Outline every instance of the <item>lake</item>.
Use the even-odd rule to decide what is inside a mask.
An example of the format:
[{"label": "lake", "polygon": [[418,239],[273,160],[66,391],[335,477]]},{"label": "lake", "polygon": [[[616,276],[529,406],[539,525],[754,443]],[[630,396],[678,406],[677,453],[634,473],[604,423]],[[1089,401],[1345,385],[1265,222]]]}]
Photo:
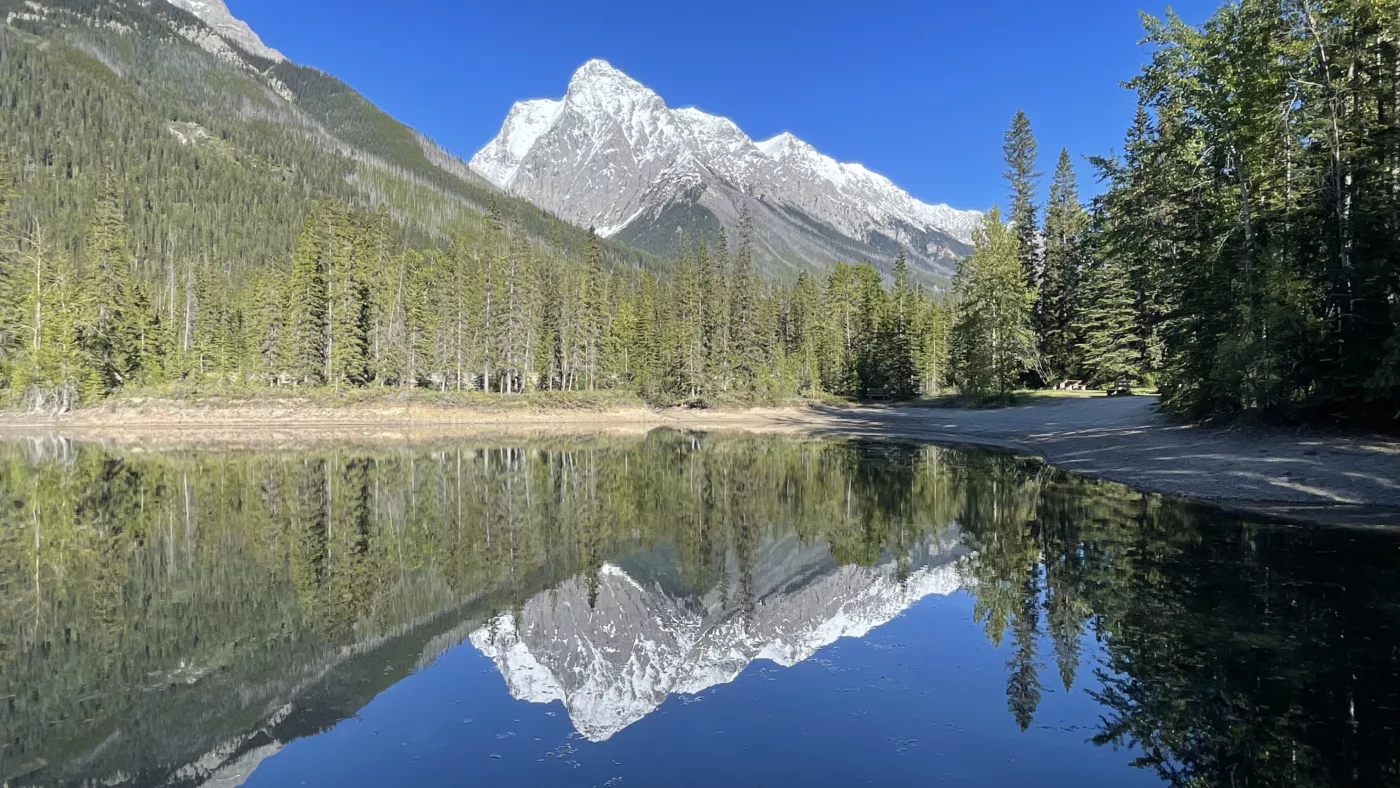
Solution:
[{"label": "lake", "polygon": [[1400,532],[1284,526],[1076,476],[1004,453],[875,442],[654,431],[643,437],[500,438],[391,445],[326,444],[283,449],[112,447],[53,438],[0,442],[0,780],[6,786],[1006,786],[1400,786]]}]

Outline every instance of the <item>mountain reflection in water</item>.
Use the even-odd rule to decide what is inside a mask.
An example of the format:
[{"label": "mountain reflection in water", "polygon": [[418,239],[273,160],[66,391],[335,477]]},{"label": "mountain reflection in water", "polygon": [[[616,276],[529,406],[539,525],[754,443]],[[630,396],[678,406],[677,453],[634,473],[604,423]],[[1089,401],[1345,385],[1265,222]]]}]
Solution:
[{"label": "mountain reflection in water", "polygon": [[[736,779],[842,784],[860,776],[891,784],[997,784],[1036,776],[1049,784],[1400,785],[1400,538],[1385,532],[1292,528],[1242,520],[1213,509],[1073,476],[1008,454],[877,443],[657,432],[646,437],[326,446],[292,450],[186,449],[132,451],[53,440],[0,444],[0,731],[0,780],[9,785],[294,785],[313,777],[365,785],[411,777],[417,784],[453,784],[520,732],[522,759],[481,777],[496,784],[602,784],[582,748],[569,758],[576,773],[543,773],[553,723],[524,709],[562,705],[573,731],[623,778],[698,785]],[[695,762],[679,773],[660,753],[678,745],[674,727],[726,719],[740,729],[756,715],[772,720],[745,739],[685,741]],[[843,713],[836,675],[882,681],[891,690]],[[412,729],[427,749],[402,763],[371,746]],[[784,678],[745,683],[758,663],[785,666]],[[534,729],[489,731],[466,723],[500,719]],[[667,701],[704,694],[708,711]],[[480,706],[479,717],[464,717],[447,702]],[[429,723],[450,711],[455,727]]]},{"label": "mountain reflection in water", "polygon": [[920,543],[910,557],[908,575],[898,579],[899,562],[892,560],[876,566],[837,566],[822,544],[805,544],[793,535],[759,546],[753,572],[755,599],[743,606],[737,566],[731,566],[730,583],[693,600],[668,593],[661,582],[641,582],[620,566],[604,565],[594,584],[576,578],[530,599],[518,614],[505,613],[470,635],[472,644],[499,667],[514,698],[535,703],[563,702],[575,729],[590,741],[603,741],[646,716],[673,694],[696,695],[712,687],[733,681],[757,658],[790,668],[843,637],[862,637],[930,594],[948,595],[960,589],[956,531]]}]

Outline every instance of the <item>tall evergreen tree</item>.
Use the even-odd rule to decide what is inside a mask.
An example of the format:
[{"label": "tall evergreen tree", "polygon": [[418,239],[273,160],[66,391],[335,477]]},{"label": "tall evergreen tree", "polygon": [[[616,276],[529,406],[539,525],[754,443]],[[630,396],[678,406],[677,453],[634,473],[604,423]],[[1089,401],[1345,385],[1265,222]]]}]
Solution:
[{"label": "tall evergreen tree", "polygon": [[1009,218],[1020,246],[1017,256],[1022,266],[1024,279],[1033,292],[1039,293],[1043,272],[1037,195],[1041,173],[1037,171],[1038,147],[1029,119],[1023,110],[1018,110],[1005,136],[1003,149],[1005,164],[1004,176],[1010,188],[1011,208]]},{"label": "tall evergreen tree", "polygon": [[730,258],[726,230],[722,225],[718,230],[715,246],[708,260],[702,260],[702,265],[708,261],[707,269],[702,267],[704,322],[704,338],[707,360],[707,381],[712,388],[727,388],[730,365],[730,321],[729,276]]},{"label": "tall evergreen tree", "polygon": [[1088,216],[1080,201],[1074,168],[1068,149],[1061,151],[1051,188],[1045,222],[1044,275],[1041,282],[1039,304],[1041,319],[1038,327],[1041,357],[1049,379],[1053,380],[1077,374],[1080,363],[1077,338],[1074,331],[1083,273]]},{"label": "tall evergreen tree", "polygon": [[822,390],[821,361],[822,323],[820,290],[816,280],[804,271],[798,277],[793,289],[791,298],[790,355],[797,361],[798,387],[803,394],[814,395]]},{"label": "tall evergreen tree", "polygon": [[1091,265],[1085,273],[1080,309],[1075,318],[1074,333],[1077,338],[1083,372],[1094,384],[1114,384],[1120,381],[1136,382],[1143,380],[1147,372],[1144,354],[1145,343],[1140,331],[1137,308],[1126,265],[1117,258],[1110,256]]},{"label": "tall evergreen tree", "polygon": [[1020,243],[1012,228],[1003,223],[998,209],[992,208],[975,234],[975,253],[960,263],[954,284],[958,310],[953,343],[953,369],[958,388],[963,394],[977,398],[996,397],[1004,399],[1014,392],[1022,375],[1037,360],[1033,324],[1034,293],[1025,281],[1019,255]]},{"label": "tall evergreen tree", "polygon": [[904,249],[900,247],[893,268],[893,282],[883,323],[880,346],[877,351],[883,360],[882,383],[889,396],[896,399],[907,399],[913,397],[918,389],[915,365],[915,323],[919,309],[917,293],[913,284]]},{"label": "tall evergreen tree", "polygon": [[598,387],[601,368],[602,345],[605,334],[608,308],[606,286],[606,277],[603,268],[599,241],[596,231],[590,230],[587,252],[586,269],[579,303],[581,315],[580,332],[582,343],[584,374],[587,389],[591,391]]},{"label": "tall evergreen tree", "polygon": [[82,343],[96,374],[90,381],[96,388],[83,393],[86,398],[105,395],[134,380],[140,369],[140,315],[134,296],[133,271],[135,261],[131,248],[114,170],[109,166],[104,177],[103,190],[97,202],[89,236],[87,254],[88,270],[95,314],[85,330]]},{"label": "tall evergreen tree", "polygon": [[752,385],[763,363],[764,350],[760,327],[759,283],[753,260],[755,239],[752,216],[745,210],[741,218],[738,250],[734,256],[733,269],[729,279],[729,336],[732,365],[738,384],[745,387]]},{"label": "tall evergreen tree", "polygon": [[921,393],[928,396],[940,396],[951,379],[952,327],[952,312],[945,303],[931,301],[921,304],[916,331],[916,340],[914,348],[915,363]]},{"label": "tall evergreen tree", "polygon": [[325,382],[325,363],[328,301],[326,272],[323,261],[326,251],[326,241],[319,210],[307,214],[293,257],[290,283],[287,296],[285,330],[281,337],[281,362],[284,376],[294,385],[318,385]]}]

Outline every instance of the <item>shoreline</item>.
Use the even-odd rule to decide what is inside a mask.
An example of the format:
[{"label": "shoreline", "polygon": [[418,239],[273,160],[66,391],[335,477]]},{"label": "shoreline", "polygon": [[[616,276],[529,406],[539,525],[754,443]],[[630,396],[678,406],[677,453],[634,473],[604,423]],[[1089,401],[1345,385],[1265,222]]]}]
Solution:
[{"label": "shoreline", "polygon": [[659,427],[708,431],[736,431],[830,438],[871,438],[997,449],[1036,457],[1058,468],[1147,491],[1203,501],[1229,510],[1295,523],[1359,526],[1400,526],[1400,440],[1375,436],[1344,436],[1277,430],[1241,431],[1171,423],[1156,410],[1154,397],[1099,398],[1073,398],[991,410],[890,406],[812,404],[738,409],[649,408],[639,403],[585,403],[576,407],[532,407],[530,403],[500,405],[364,402],[345,405],[320,405],[294,401],[260,401],[218,404],[154,400],[86,410],[55,418],[36,418],[22,413],[0,414],[0,438],[68,438],[105,444],[143,447],[217,445],[248,448],[346,441],[383,443],[494,435],[536,436],[639,435]]}]

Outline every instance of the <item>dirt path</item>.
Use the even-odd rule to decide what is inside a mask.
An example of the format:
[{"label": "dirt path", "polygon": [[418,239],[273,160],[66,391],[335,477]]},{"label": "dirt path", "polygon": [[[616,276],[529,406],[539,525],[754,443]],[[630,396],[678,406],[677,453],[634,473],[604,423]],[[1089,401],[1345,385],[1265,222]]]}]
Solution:
[{"label": "dirt path", "polygon": [[1026,450],[1061,468],[1125,483],[1136,488],[1219,502],[1225,505],[1292,519],[1382,525],[1400,525],[1400,441],[1384,438],[1342,437],[1283,430],[1225,430],[1172,423],[1158,412],[1155,397],[1075,399],[998,410],[849,409],[821,411],[825,425],[810,429],[813,434],[850,434],[983,444]]},{"label": "dirt path", "polygon": [[584,434],[600,432],[639,434],[659,426],[706,430],[739,430],[821,436],[855,436],[983,445],[1027,452],[1065,469],[1117,481],[1137,488],[1207,500],[1289,519],[1351,524],[1400,526],[1400,441],[1383,438],[1342,437],[1274,430],[1244,431],[1177,425],[1161,416],[1152,397],[1108,398],[1097,397],[993,410],[934,409],[907,407],[817,407],[718,411],[646,410],[534,412],[365,406],[352,409],[174,408],[170,411],[84,412],[56,421],[25,424],[21,418],[0,419],[0,435],[70,435],[84,440],[142,445],[210,443],[265,446],[336,440],[398,442],[484,434]]}]

